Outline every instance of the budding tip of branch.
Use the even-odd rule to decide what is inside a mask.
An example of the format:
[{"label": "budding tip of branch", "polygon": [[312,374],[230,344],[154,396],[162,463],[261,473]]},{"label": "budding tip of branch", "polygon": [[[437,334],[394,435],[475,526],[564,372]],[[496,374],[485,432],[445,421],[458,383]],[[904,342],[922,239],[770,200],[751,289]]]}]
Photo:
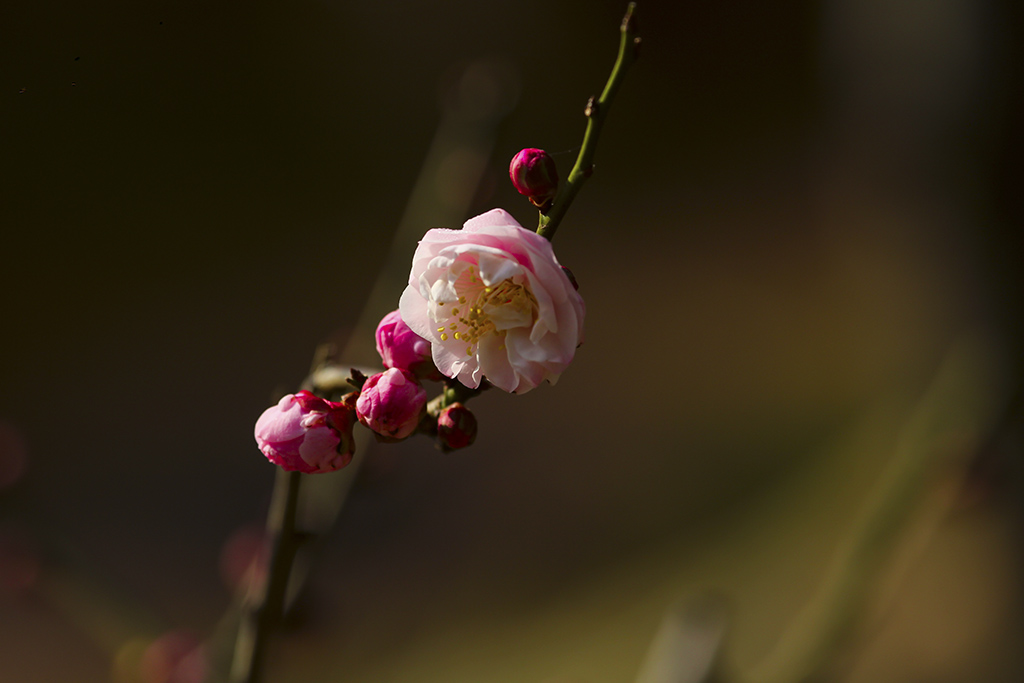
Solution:
[{"label": "budding tip of branch", "polygon": [[596,96],[591,96],[588,100],[587,104],[584,111],[584,115],[589,118],[590,118],[597,114],[598,108],[598,101]]},{"label": "budding tip of branch", "polygon": [[636,2],[631,2],[627,5],[627,9],[622,21],[621,28],[622,32],[628,32],[631,28],[635,27],[634,13],[636,9]]}]

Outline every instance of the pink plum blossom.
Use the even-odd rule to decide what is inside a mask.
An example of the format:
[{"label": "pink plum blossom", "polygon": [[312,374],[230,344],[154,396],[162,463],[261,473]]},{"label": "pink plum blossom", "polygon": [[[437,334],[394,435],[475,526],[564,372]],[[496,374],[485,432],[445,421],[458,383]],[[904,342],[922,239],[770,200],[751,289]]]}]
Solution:
[{"label": "pink plum blossom", "polygon": [[255,437],[260,449],[269,460],[287,470],[308,473],[330,472],[344,467],[351,461],[354,451],[352,431],[355,421],[354,409],[347,403],[337,403],[320,398],[304,390],[297,393],[284,396],[277,405],[267,409],[255,424]]},{"label": "pink plum blossom", "polygon": [[399,311],[395,310],[385,316],[380,322],[376,331],[376,348],[386,368],[397,368],[409,371],[426,378],[435,375],[434,379],[440,379],[432,360],[430,342],[413,332],[403,320]]},{"label": "pink plum blossom", "polygon": [[383,372],[369,377],[364,384],[356,402],[356,410],[359,421],[385,440],[398,440],[406,438],[414,432],[424,414],[427,398],[426,390],[422,387],[411,372],[398,368],[389,368]]},{"label": "pink plum blossom", "polygon": [[495,209],[467,221],[462,230],[436,229],[428,230],[414,254],[409,283],[400,300],[401,317],[413,331],[430,341],[434,363],[445,376],[455,378],[468,387],[477,388],[484,379],[507,392],[525,393],[545,380],[554,383],[573,358],[577,347],[583,340],[584,302],[557,261],[549,240],[521,227],[506,211]]}]

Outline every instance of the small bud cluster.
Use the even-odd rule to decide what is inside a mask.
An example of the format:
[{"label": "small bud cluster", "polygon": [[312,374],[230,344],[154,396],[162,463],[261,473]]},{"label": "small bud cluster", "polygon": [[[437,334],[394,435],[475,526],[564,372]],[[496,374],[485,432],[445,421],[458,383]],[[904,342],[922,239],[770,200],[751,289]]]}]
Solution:
[{"label": "small bud cluster", "polygon": [[327,400],[305,390],[287,395],[261,415],[255,426],[255,437],[260,449],[270,461],[288,471],[311,473],[331,472],[346,466],[354,455],[353,427],[357,421],[372,430],[380,442],[396,442],[407,438],[418,431],[437,434],[437,445],[446,452],[471,445],[476,435],[476,419],[461,402],[447,404],[442,401],[437,414],[427,415],[427,392],[421,381],[442,379],[432,359],[430,343],[411,330],[397,310],[385,315],[376,329],[376,347],[386,369],[361,380],[359,389],[343,396],[339,402]]}]

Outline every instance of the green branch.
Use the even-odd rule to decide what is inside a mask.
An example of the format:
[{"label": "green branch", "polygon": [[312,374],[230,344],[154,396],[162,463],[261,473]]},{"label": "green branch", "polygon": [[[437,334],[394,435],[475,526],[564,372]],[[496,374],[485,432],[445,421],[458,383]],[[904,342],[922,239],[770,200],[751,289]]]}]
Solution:
[{"label": "green branch", "polygon": [[292,564],[299,541],[295,523],[301,477],[300,472],[290,472],[277,468],[275,485],[267,521],[267,531],[271,541],[270,562],[265,579],[247,599],[238,632],[230,676],[231,683],[255,683],[261,679],[262,666],[266,650],[266,642],[273,627],[279,622],[284,611],[284,605]]},{"label": "green branch", "polygon": [[551,241],[561,221],[579,190],[593,172],[593,161],[600,132],[612,101],[622,82],[628,69],[638,57],[640,42],[635,14],[636,2],[630,2],[620,28],[621,35],[618,55],[604,89],[599,98],[590,97],[584,112],[588,120],[580,152],[566,182],[560,189],[548,211],[541,214],[537,233]]}]

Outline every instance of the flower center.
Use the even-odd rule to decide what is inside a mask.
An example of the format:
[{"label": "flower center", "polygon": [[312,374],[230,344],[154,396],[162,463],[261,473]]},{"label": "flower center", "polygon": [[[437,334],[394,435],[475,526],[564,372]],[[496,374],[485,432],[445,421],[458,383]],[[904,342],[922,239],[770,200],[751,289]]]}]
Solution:
[{"label": "flower center", "polygon": [[[437,328],[442,342],[453,340],[466,343],[466,356],[473,355],[475,347],[484,336],[492,334],[504,337],[508,329],[532,326],[537,317],[538,302],[528,287],[508,278],[494,285],[487,285],[479,276],[474,267],[470,266],[460,276],[453,285],[458,300],[438,303],[436,322],[445,323]],[[504,349],[503,343],[498,350]]]}]

